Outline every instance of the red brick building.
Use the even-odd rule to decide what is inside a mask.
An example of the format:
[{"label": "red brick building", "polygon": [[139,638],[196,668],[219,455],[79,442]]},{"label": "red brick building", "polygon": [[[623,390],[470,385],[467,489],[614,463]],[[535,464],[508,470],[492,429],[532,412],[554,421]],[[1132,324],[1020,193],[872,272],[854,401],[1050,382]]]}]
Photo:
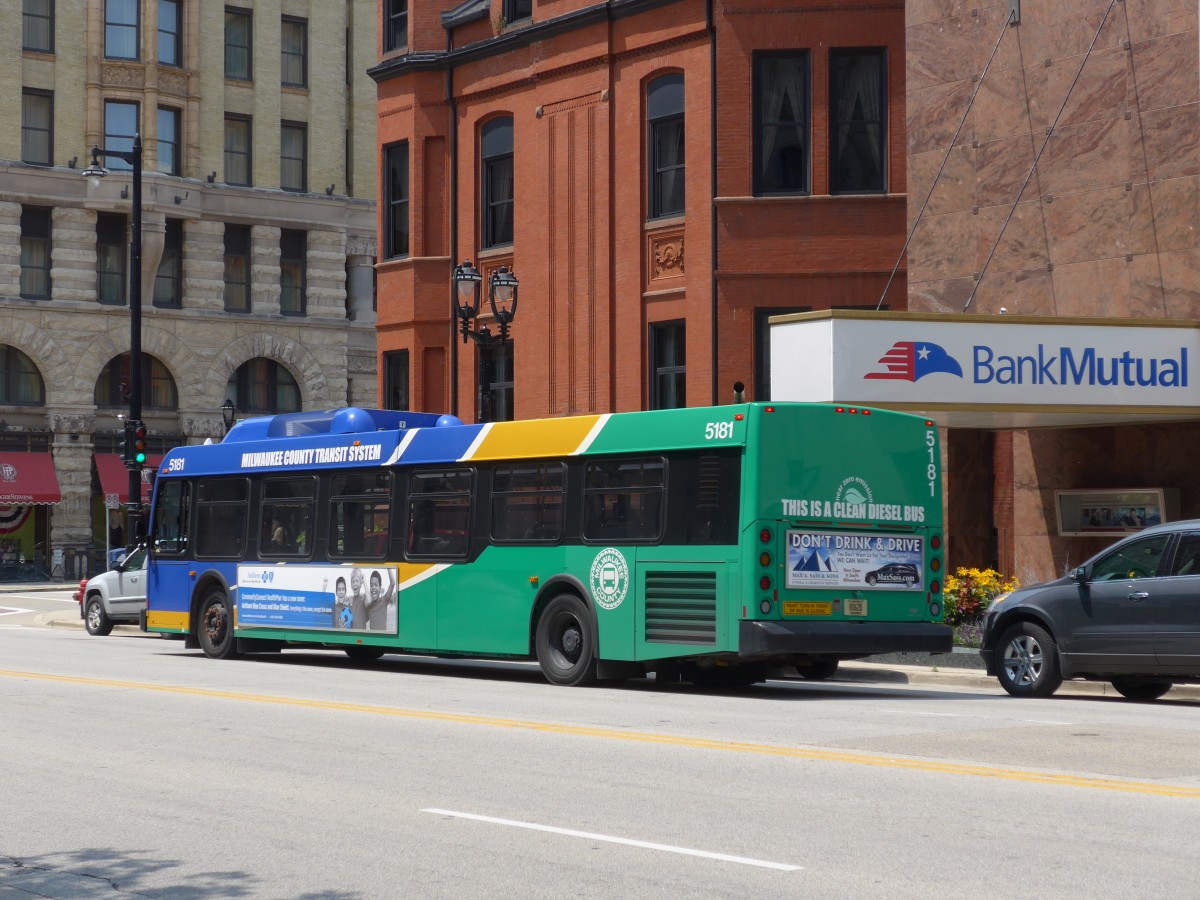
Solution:
[{"label": "red brick building", "polygon": [[378,84],[380,165],[378,308],[381,396],[388,407],[453,411],[469,422],[477,417],[478,349],[458,336],[453,314],[452,269],[470,259],[485,277],[505,265],[519,277],[519,311],[489,376],[497,419],[727,402],[741,381],[750,400],[769,397],[767,316],[779,312],[849,307],[905,309],[906,271],[896,265],[905,236],[904,5],[898,2],[836,3],[799,0],[783,5],[752,0],[467,0],[461,4],[380,0],[380,62],[370,72]]}]

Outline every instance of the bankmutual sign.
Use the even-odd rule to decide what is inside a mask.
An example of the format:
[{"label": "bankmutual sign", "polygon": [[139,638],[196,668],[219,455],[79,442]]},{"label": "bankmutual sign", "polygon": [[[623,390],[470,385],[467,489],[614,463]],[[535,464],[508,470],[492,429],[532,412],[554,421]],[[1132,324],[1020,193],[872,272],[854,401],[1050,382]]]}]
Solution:
[{"label": "bankmutual sign", "polygon": [[1085,410],[1094,407],[1120,407],[1129,411],[1163,409],[1179,415],[1191,407],[1200,418],[1197,366],[1200,362],[1200,328],[1197,323],[1143,320],[1083,319],[832,311],[779,317],[771,319],[771,399],[812,400],[911,407],[958,406]]}]

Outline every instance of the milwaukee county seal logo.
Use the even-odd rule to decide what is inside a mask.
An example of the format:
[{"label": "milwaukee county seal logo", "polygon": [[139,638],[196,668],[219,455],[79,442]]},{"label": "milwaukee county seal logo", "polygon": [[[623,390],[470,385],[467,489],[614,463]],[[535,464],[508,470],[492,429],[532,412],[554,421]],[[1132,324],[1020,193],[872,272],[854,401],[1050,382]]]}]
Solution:
[{"label": "milwaukee county seal logo", "polygon": [[608,610],[616,609],[627,596],[629,585],[629,570],[625,559],[621,552],[614,548],[605,548],[598,553],[591,567],[590,574],[590,586],[593,597],[600,606]]}]

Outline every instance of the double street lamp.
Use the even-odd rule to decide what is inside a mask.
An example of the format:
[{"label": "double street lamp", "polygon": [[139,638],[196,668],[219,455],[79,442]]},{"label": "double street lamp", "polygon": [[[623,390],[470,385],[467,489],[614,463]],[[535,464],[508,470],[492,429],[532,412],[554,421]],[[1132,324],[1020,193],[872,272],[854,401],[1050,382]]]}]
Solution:
[{"label": "double street lamp", "polygon": [[[141,298],[142,274],[142,192],[143,150],[140,133],[134,134],[131,150],[113,150],[93,145],[90,164],[81,174],[95,186],[110,173],[101,163],[101,157],[117,157],[132,166],[132,217],[129,284],[130,336],[129,408],[125,424],[125,461],[129,476],[129,492],[127,506],[129,544],[133,546],[142,540],[141,503],[142,487],[141,472],[144,461],[144,426],[142,422]],[[141,444],[143,449],[137,449],[134,444]]]},{"label": "double street lamp", "polygon": [[501,266],[490,276],[488,289],[489,301],[493,316],[499,325],[499,334],[494,334],[485,322],[473,331],[470,323],[478,318],[480,310],[483,278],[477,268],[468,260],[455,267],[452,278],[455,286],[455,313],[460,321],[460,330],[464,344],[469,340],[474,341],[479,349],[478,422],[493,422],[492,374],[495,351],[509,341],[508,328],[516,315],[519,281],[507,266]]}]

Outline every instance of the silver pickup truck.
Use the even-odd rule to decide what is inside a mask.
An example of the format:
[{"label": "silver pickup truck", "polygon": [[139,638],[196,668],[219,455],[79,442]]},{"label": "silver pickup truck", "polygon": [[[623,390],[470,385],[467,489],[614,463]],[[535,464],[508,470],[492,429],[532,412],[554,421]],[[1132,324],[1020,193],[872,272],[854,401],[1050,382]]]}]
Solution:
[{"label": "silver pickup truck", "polygon": [[79,591],[74,595],[80,606],[80,613],[89,634],[101,636],[110,634],[115,623],[138,623],[140,614],[146,608],[146,547],[137,547],[117,562],[111,570],[81,582]]}]

